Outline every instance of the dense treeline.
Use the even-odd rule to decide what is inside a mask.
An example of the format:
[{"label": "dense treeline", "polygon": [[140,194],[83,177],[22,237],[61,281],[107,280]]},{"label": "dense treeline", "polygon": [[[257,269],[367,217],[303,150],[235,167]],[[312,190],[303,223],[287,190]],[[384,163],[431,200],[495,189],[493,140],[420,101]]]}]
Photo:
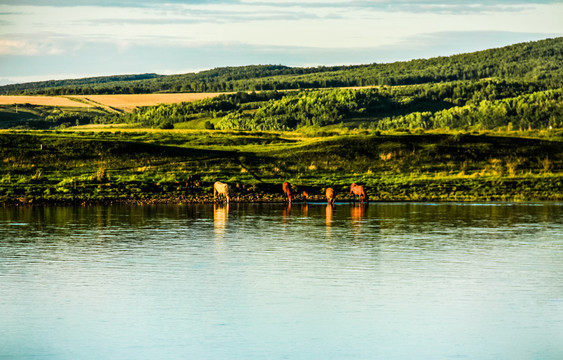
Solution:
[{"label": "dense treeline", "polygon": [[500,100],[484,100],[478,103],[473,103],[463,106],[446,109],[436,112],[414,112],[404,116],[382,119],[371,124],[370,128],[381,129],[414,128],[433,129],[493,129],[503,127],[515,129],[535,129],[558,128],[563,127],[563,89],[558,89],[538,92]]},{"label": "dense treeline", "polygon": [[466,81],[421,85],[357,89],[307,90],[296,92],[271,92],[226,94],[215,98],[189,103],[174,104],[140,108],[128,117],[128,121],[145,125],[169,128],[174,124],[200,118],[216,118],[214,127],[221,129],[261,130],[292,130],[306,126],[324,126],[343,123],[364,126],[374,129],[420,128],[427,129],[443,128],[488,129],[509,125],[515,128],[542,128],[562,126],[563,110],[562,88],[549,89],[545,84],[491,80]]},{"label": "dense treeline", "polygon": [[[0,88],[0,94],[42,94],[61,95],[66,93],[63,88],[76,89],[82,86],[102,87],[114,86],[107,83],[120,82],[118,83],[152,79],[163,76],[161,75],[151,73],[149,74],[119,75],[83,78],[79,79],[59,80],[54,80],[17,84],[13,84],[2,86]],[[75,94],[74,90],[70,90],[69,94]]]},{"label": "dense treeline", "polygon": [[136,123],[140,123],[147,126],[154,126],[162,128],[170,128],[172,124],[182,122],[188,121],[194,118],[203,117],[211,117],[215,118],[227,115],[233,111],[238,111],[255,108],[266,101],[281,99],[284,95],[283,93],[271,91],[273,92],[247,93],[225,94],[212,98],[205,99],[194,102],[184,102],[175,104],[141,107],[137,109],[130,115],[128,115],[126,121]]},{"label": "dense treeline", "polygon": [[11,85],[0,87],[0,93],[7,94],[15,94],[34,95],[38,94],[51,95],[123,94],[132,94],[166,92],[209,92],[245,90],[251,88],[244,81],[265,77],[275,77],[293,75],[299,75],[339,70],[341,67],[293,68],[281,65],[252,65],[237,67],[225,67],[193,73],[166,76],[151,74],[118,77],[118,76],[55,81],[50,81]]},{"label": "dense treeline", "polygon": [[395,85],[406,85],[492,78],[536,82],[552,88],[560,86],[563,80],[563,37],[533,42],[521,43],[505,47],[446,57],[441,57],[383,64],[352,66],[305,68],[294,68],[278,65],[267,65],[221,68],[190,74],[162,76],[147,73],[148,79],[123,79],[129,81],[119,81],[103,82],[84,79],[61,83],[49,82],[14,85],[0,87],[0,93],[17,94],[36,94],[59,95],[82,94],[112,94],[170,92],[222,92],[251,91],[358,86]]}]

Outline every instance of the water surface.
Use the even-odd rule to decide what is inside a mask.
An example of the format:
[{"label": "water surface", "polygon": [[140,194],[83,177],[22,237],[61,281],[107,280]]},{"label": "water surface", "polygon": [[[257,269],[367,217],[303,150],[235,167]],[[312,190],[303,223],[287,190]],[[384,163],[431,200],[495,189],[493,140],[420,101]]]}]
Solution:
[{"label": "water surface", "polygon": [[484,359],[562,359],[563,351],[563,203],[518,204],[441,204],[383,203],[366,206],[310,204],[231,205],[7,208],[0,209],[0,358],[13,359]]}]

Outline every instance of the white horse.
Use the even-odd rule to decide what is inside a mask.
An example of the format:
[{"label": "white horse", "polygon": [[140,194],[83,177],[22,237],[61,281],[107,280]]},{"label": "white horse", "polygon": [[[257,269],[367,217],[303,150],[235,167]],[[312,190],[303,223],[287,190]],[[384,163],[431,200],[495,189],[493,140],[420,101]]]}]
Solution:
[{"label": "white horse", "polygon": [[228,184],[217,181],[217,182],[214,183],[214,199],[218,198],[217,197],[217,194],[223,194],[226,198],[227,203],[229,203],[230,198],[229,195],[229,188]]}]

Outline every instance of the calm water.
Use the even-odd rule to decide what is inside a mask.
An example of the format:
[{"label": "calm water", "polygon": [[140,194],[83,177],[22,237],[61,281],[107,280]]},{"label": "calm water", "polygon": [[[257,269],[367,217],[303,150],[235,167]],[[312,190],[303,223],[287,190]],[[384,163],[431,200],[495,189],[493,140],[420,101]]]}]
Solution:
[{"label": "calm water", "polygon": [[414,204],[396,203],[357,207],[339,203],[332,209],[320,204],[294,205],[289,210],[283,205],[180,206],[0,208],[0,358],[13,359],[462,359],[563,359],[563,204]]}]

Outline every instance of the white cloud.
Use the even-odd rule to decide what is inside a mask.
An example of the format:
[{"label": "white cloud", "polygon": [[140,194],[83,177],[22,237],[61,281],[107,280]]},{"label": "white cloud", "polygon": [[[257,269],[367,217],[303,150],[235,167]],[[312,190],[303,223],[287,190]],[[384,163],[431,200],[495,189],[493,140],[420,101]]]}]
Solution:
[{"label": "white cloud", "polygon": [[[135,47],[152,47],[157,54],[160,49],[214,48],[220,45],[235,49],[246,46],[256,49],[301,49],[298,55],[304,58],[304,53],[321,49],[333,55],[343,51],[365,51],[377,48],[393,49],[393,54],[400,58],[401,47],[429,34],[452,33],[510,33],[533,34],[537,38],[563,35],[563,3],[540,4],[534,3],[507,4],[507,2],[477,3],[422,1],[306,0],[301,1],[285,0],[275,1],[243,0],[236,3],[163,4],[132,7],[0,5],[0,55],[4,57],[22,56],[35,57],[62,54],[77,56],[68,61],[85,62],[90,59],[80,57],[92,48],[114,51],[117,55],[129,53]],[[11,73],[6,61],[0,65],[4,73]],[[206,68],[207,63],[188,65],[199,68]],[[327,57],[322,64],[332,64],[336,62]],[[135,61],[141,63],[143,59],[136,57]],[[123,62],[132,61],[123,56]]]},{"label": "white cloud", "polygon": [[57,55],[63,53],[64,51],[61,47],[55,44],[34,40],[24,39],[4,40],[0,39],[0,55],[22,55],[26,56],[47,55]]},{"label": "white cloud", "polygon": [[[442,13],[431,8],[444,9],[454,5],[424,5],[429,8],[423,14],[402,9],[390,11],[384,9],[349,6],[349,8],[335,7],[323,0],[320,6],[287,5],[217,4],[176,5],[168,4],[157,8],[87,7],[66,7],[0,6],[0,13],[11,13],[15,15],[0,15],[0,20],[12,23],[1,27],[0,32],[3,39],[16,42],[23,38],[42,37],[53,40],[53,36],[42,34],[54,34],[62,39],[71,38],[83,41],[102,40],[116,42],[162,41],[187,46],[216,42],[315,47],[364,47],[391,43],[422,32],[486,30],[528,32],[563,33],[563,4],[541,5],[517,5],[500,8],[490,8],[480,12]],[[244,0],[251,3],[255,0]]]}]

